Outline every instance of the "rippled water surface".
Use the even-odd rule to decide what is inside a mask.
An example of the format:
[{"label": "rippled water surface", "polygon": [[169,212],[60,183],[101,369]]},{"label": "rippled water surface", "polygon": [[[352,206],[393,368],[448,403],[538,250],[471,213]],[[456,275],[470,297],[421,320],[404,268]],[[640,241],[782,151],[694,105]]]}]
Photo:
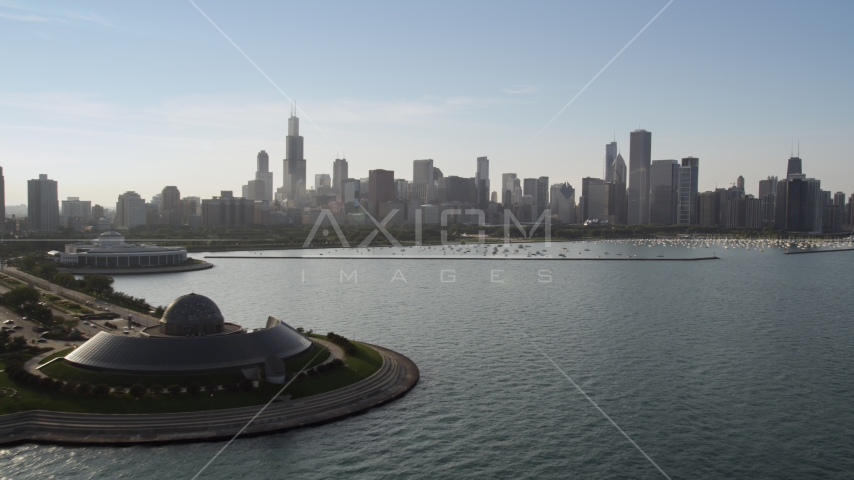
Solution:
[{"label": "rippled water surface", "polygon": [[[406,397],[368,413],[324,426],[234,442],[200,478],[647,478],[664,477],[536,348],[531,340],[558,364],[671,478],[851,478],[854,473],[854,305],[851,292],[854,252],[785,256],[779,251],[716,250],[720,260],[689,262],[586,262],[481,260],[259,259],[216,259],[214,270],[181,274],[117,277],[115,288],[164,306],[178,295],[195,291],[217,301],[227,320],[250,327],[263,326],[269,314],[294,325],[337,333],[386,346],[412,358],[421,370],[421,381]],[[0,478],[191,478],[223,445],[222,443],[124,448],[75,448],[29,445],[0,450]],[[612,256],[617,246],[591,245],[592,255],[607,248]],[[576,255],[581,244],[568,244],[569,253]]]}]

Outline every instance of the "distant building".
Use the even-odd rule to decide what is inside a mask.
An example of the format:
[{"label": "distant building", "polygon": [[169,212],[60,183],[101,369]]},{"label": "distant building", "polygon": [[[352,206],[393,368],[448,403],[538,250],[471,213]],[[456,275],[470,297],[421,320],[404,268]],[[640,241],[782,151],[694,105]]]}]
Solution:
[{"label": "distant building", "polygon": [[413,160],[413,179],[412,183],[413,189],[413,198],[423,203],[435,202],[438,198],[434,181],[434,168],[432,159],[426,159],[422,160]]},{"label": "distant building", "polygon": [[93,206],[92,207],[91,212],[92,218],[93,220],[97,220],[105,217],[105,211],[103,206],[97,204]]},{"label": "distant building", "polygon": [[299,135],[299,121],[294,108],[288,120],[288,134],[286,138],[286,157],[283,162],[283,195],[290,199],[296,198],[305,191],[306,185],[306,163],[303,152],[303,137]]},{"label": "distant building", "polygon": [[106,231],[110,229],[111,225],[111,223],[109,219],[102,217],[97,220],[97,227],[99,231]]},{"label": "distant building", "polygon": [[129,191],[119,195],[116,207],[115,225],[119,228],[128,229],[143,225],[146,225],[146,203],[137,192]]},{"label": "distant building", "polygon": [[774,176],[770,176],[765,180],[759,180],[759,193],[758,198],[761,203],[761,214],[763,227],[774,226],[775,220],[776,197],[778,177]]},{"label": "distant building", "polygon": [[671,225],[677,223],[678,204],[679,198],[678,192],[679,182],[679,162],[675,160],[656,160],[651,162],[650,173],[650,224]]},{"label": "distant building", "polygon": [[[617,148],[617,144],[615,141],[605,145],[605,153],[604,170],[603,172],[605,181],[610,183],[614,181],[614,162],[618,153]],[[625,182],[625,177],[623,179]]]},{"label": "distant building", "polygon": [[38,232],[52,232],[57,230],[59,226],[59,212],[58,203],[57,182],[53,180],[49,180],[47,174],[40,174],[38,179],[28,180],[28,227],[29,231]]},{"label": "distant building", "polygon": [[477,208],[486,211],[488,206],[490,189],[489,170],[489,159],[485,157],[477,157],[476,183],[477,193]]},{"label": "distant building", "polygon": [[610,202],[613,213],[613,223],[622,224],[627,224],[628,220],[627,187],[627,170],[625,162],[621,155],[618,152],[612,164],[611,181],[607,183],[612,184],[611,191],[611,198]]},{"label": "distant building", "polygon": [[369,190],[370,212],[375,218],[379,216],[380,204],[384,202],[389,202],[395,200],[394,179],[394,171],[379,169],[369,171]]},{"label": "distant building", "polygon": [[92,221],[92,210],[91,201],[83,201],[79,200],[79,197],[68,197],[67,200],[61,202],[61,215],[70,218],[79,218],[86,222]]},{"label": "distant building", "polygon": [[187,259],[187,252],[185,247],[159,247],[151,245],[142,245],[126,244],[123,235],[114,231],[110,231],[100,234],[98,239],[91,243],[66,244],[63,252],[49,252],[57,261],[65,266],[78,267],[108,268],[113,267],[146,267],[184,263]]},{"label": "distant building", "polygon": [[395,179],[395,197],[397,201],[408,201],[409,183],[406,179]]},{"label": "distant building", "polygon": [[220,196],[202,200],[201,224],[204,226],[232,226],[253,224],[255,216],[254,201],[243,198],[234,198],[232,191],[222,191]]},{"label": "distant building", "polygon": [[564,224],[572,224],[577,223],[576,214],[575,189],[568,183],[553,185],[552,194],[552,204],[557,213],[558,222]]},{"label": "distant building", "polygon": [[677,220],[679,225],[694,225],[698,223],[697,212],[698,177],[699,159],[694,157],[682,158],[682,163],[679,172],[679,195],[678,216]]},{"label": "distant building", "polygon": [[514,192],[515,181],[517,177],[515,173],[503,173],[502,176],[502,186],[501,201],[504,205],[506,209],[515,202],[513,200],[514,196],[513,194]]},{"label": "distant building", "polygon": [[165,186],[161,192],[161,201],[159,207],[159,214],[166,214],[170,212],[181,214],[181,197],[179,189],[175,186]]},{"label": "distant building", "polygon": [[333,164],[333,173],[332,182],[333,191],[338,195],[343,195],[343,190],[342,186],[344,181],[349,178],[348,165],[347,159],[336,159]]},{"label": "distant building", "polygon": [[319,194],[324,187],[331,189],[332,187],[332,180],[330,174],[315,174],[315,182],[314,187],[315,191]]},{"label": "distant building", "polygon": [[628,197],[628,225],[649,224],[649,195],[650,191],[649,178],[651,158],[651,132],[639,129],[630,133],[630,155]]},{"label": "distant building", "polygon": [[792,157],[788,160],[787,169],[787,179],[791,175],[798,175],[802,174],[802,160],[797,157]]},{"label": "distant building", "polygon": [[263,182],[262,195],[256,195],[255,200],[263,200],[268,202],[272,202],[274,197],[273,194],[274,183],[273,174],[269,169],[269,156],[263,149],[256,155],[256,167],[255,182]]},{"label": "distant building", "polygon": [[535,200],[538,210],[538,214],[540,214],[548,208],[549,204],[549,177],[542,176],[537,179],[536,188],[536,195]]}]

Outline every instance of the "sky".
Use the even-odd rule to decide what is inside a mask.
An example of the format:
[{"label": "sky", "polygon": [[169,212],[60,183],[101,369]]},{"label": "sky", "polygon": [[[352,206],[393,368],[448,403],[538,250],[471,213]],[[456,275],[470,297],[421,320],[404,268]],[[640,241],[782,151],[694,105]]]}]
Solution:
[{"label": "sky", "polygon": [[318,173],[332,173],[333,159],[346,155],[351,177],[366,177],[372,168],[394,169],[396,178],[412,179],[412,160],[430,158],[445,175],[474,176],[477,156],[489,156],[492,190],[496,190],[503,172],[516,173],[520,178],[545,176],[580,188],[581,177],[601,177],[605,144],[615,139],[628,164],[629,133],[639,127],[652,132],[652,159],[700,158],[700,191],[729,186],[742,174],[748,193],[757,194],[759,180],[771,175],[783,176],[793,145],[799,144],[805,174],[820,179],[824,190],[854,192],[854,162],[846,142],[854,129],[854,28],[854,1],[675,1],[538,136],[538,132],[667,4],[669,0],[524,2],[235,2],[195,0],[197,4],[265,74],[260,73],[189,1],[108,2],[31,2],[0,0],[0,164],[4,170],[7,205],[26,203],[26,181],[43,173],[58,181],[60,198],[74,196],[113,208],[118,194],[131,189],[148,199],[167,185],[177,185],[183,196],[211,197],[226,189],[237,192],[254,174],[257,151],[267,150],[276,186],[280,186],[291,97],[299,106],[309,185]]}]

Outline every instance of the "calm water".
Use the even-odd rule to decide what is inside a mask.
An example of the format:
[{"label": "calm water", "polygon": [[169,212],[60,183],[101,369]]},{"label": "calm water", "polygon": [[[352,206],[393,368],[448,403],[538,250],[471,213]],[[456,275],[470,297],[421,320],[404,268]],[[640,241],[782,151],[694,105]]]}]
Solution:
[{"label": "calm water", "polygon": [[[421,383],[403,399],[366,414],[329,425],[277,435],[236,441],[205,473],[202,478],[633,478],[664,478],[525,338],[523,330],[547,352],[672,478],[851,478],[854,474],[854,301],[852,294],[854,252],[785,256],[779,251],[715,250],[722,260],[697,262],[566,262],[423,260],[213,260],[217,268],[203,272],[116,278],[116,288],[161,305],[191,290],[215,299],[229,322],[262,327],[268,314],[297,326],[329,330],[386,346],[412,357],[421,370]],[[223,444],[197,444],[124,448],[73,448],[27,445],[0,451],[0,478],[191,478]],[[591,243],[592,255],[617,246]],[[580,244],[568,244],[569,253],[576,255]],[[704,257],[710,250],[690,252]]]}]

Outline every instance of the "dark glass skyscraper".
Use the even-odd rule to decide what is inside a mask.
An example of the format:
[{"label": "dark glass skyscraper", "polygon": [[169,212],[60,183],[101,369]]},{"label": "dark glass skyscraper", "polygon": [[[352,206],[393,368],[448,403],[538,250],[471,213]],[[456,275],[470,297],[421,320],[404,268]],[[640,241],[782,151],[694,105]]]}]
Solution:
[{"label": "dark glass skyscraper", "polygon": [[291,199],[306,188],[306,162],[304,158],[303,141],[303,137],[299,135],[299,120],[295,113],[295,109],[288,120],[288,134],[286,138],[286,157],[284,161],[283,182],[284,193]]},{"label": "dark glass skyscraper", "polygon": [[651,132],[640,129],[630,133],[630,151],[628,197],[628,225],[649,224],[649,196],[650,192],[649,179],[651,156]]},{"label": "dark glass skyscraper", "polygon": [[486,211],[489,203],[490,192],[489,169],[489,158],[485,157],[477,157],[476,185],[477,197],[477,207],[482,210]]},{"label": "dark glass skyscraper", "polygon": [[795,174],[802,174],[802,160],[797,157],[791,157],[788,161],[787,172],[787,176]]},{"label": "dark glass skyscraper", "polygon": [[343,183],[348,177],[348,162],[344,159],[336,159],[333,164],[333,169],[332,186],[335,193],[343,196]]},{"label": "dark glass skyscraper", "polygon": [[697,204],[698,186],[698,177],[699,159],[694,157],[682,158],[682,164],[679,170],[679,189],[678,224],[683,225],[693,225],[698,223],[698,208]]},{"label": "dark glass skyscraper", "polygon": [[680,166],[678,160],[657,160],[651,162],[650,175],[650,224],[672,225],[677,222],[679,175]]}]

